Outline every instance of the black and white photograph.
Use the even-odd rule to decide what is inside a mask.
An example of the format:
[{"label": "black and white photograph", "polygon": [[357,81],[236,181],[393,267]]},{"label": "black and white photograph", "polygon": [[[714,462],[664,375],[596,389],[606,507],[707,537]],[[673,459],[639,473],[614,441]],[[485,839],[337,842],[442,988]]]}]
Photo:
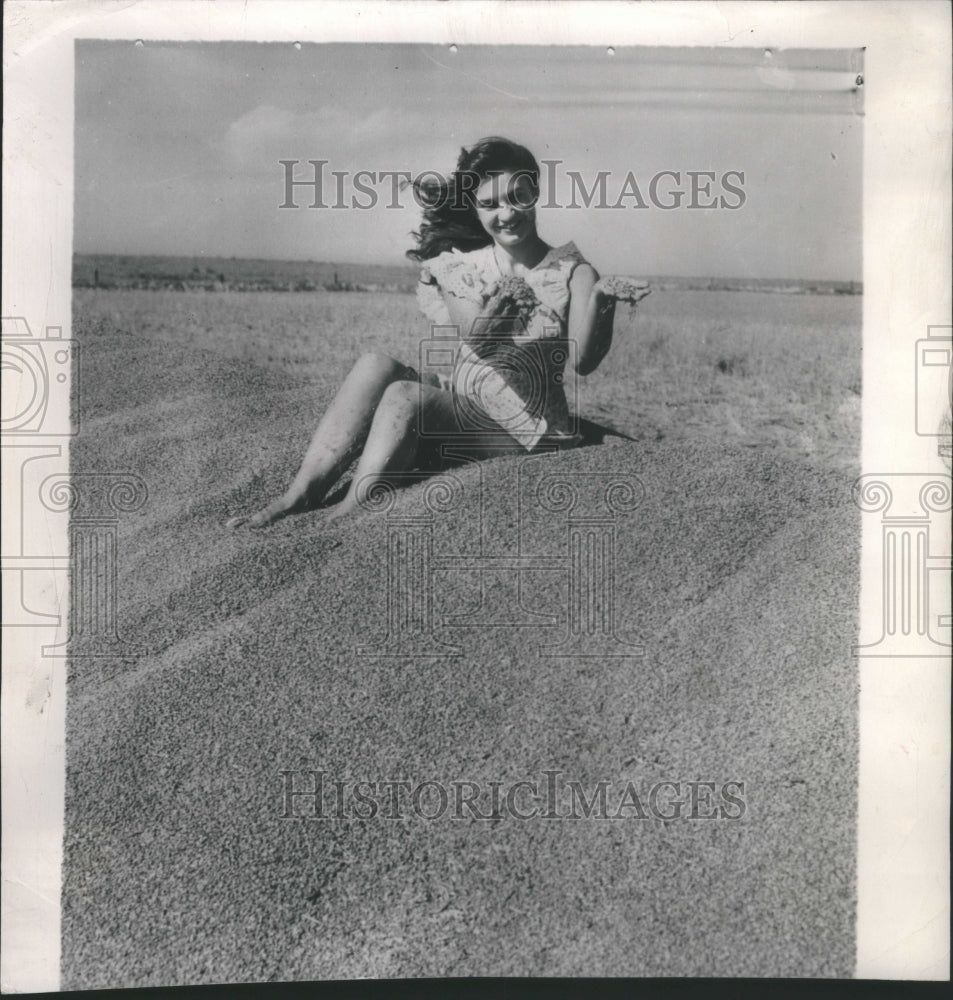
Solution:
[{"label": "black and white photograph", "polygon": [[[950,433],[949,154],[948,4],[268,4],[178,5],[51,5],[50,22],[23,27],[35,4],[15,3],[18,35],[4,48],[12,158],[5,157],[3,355],[4,887],[3,988],[9,992],[372,979],[663,977],[948,979]],[[897,98],[890,62],[915,61],[923,38],[936,38],[925,76]]]}]

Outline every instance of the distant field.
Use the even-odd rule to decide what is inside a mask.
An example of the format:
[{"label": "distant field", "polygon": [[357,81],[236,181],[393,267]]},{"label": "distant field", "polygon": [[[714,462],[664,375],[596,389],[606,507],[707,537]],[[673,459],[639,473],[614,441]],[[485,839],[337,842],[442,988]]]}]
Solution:
[{"label": "distant field", "polygon": [[[408,264],[391,266],[310,261],[291,261],[204,257],[95,255],[76,254],[73,263],[73,286],[82,287],[225,291],[386,291],[411,292],[417,280],[417,270]],[[760,291],[799,294],[854,295],[862,293],[860,282],[802,281],[782,279],[677,277],[657,276],[650,278],[658,289]]]},{"label": "distant field", "polygon": [[224,291],[299,291],[332,290],[412,291],[417,279],[417,271],[411,266],[394,266],[343,264],[315,261],[291,261],[204,257],[95,255],[77,255],[73,262],[73,286],[84,287]]}]

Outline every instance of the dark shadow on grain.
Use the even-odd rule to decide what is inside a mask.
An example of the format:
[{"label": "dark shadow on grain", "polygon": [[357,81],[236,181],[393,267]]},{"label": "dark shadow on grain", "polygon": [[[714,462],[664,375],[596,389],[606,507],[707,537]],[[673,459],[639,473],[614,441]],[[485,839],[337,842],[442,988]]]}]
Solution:
[{"label": "dark shadow on grain", "polygon": [[[578,420],[578,427],[582,440],[571,447],[575,449],[603,445],[607,437],[633,442],[637,440],[614,428],[596,423],[580,416]],[[443,458],[439,463],[429,464],[425,468],[417,469],[418,475],[409,480],[403,477],[402,485],[412,485],[426,480],[445,471],[468,464],[468,460],[455,458]],[[344,480],[313,509],[321,509],[334,506],[344,499],[353,480],[349,478]]]}]

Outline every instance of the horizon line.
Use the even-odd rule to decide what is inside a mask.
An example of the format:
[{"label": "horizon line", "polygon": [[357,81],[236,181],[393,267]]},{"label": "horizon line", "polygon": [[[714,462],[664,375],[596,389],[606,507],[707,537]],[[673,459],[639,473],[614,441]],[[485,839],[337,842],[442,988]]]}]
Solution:
[{"label": "horizon line", "polygon": [[[156,252],[74,251],[71,257],[115,257],[138,258],[158,257],[183,260],[218,259],[250,262],[259,261],[273,263],[314,264],[333,266],[367,267],[385,267],[405,269],[410,272],[416,272],[420,266],[410,261],[389,262],[374,260],[334,260],[300,257],[245,256],[198,253],[175,254]],[[643,272],[639,277],[660,279],[707,280],[721,280],[740,281],[745,280],[800,283],[830,283],[863,285],[863,278],[782,277],[777,275],[764,277],[749,275],[656,273],[650,274]]]}]

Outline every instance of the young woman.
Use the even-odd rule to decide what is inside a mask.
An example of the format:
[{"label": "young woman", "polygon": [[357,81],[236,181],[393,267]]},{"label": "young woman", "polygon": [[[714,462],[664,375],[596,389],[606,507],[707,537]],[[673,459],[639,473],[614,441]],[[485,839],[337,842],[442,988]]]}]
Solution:
[{"label": "young woman", "polygon": [[393,472],[433,467],[440,457],[441,441],[463,441],[470,457],[533,452],[542,444],[568,446],[576,443],[562,382],[563,369],[569,359],[582,376],[596,370],[611,346],[615,300],[637,301],[649,293],[647,284],[616,277],[601,279],[572,243],[552,248],[536,232],[539,167],[529,150],[504,138],[489,137],[462,151],[451,179],[417,187],[418,200],[426,206],[416,248],[407,255],[422,265],[418,295],[419,306],[433,325],[457,327],[460,339],[452,341],[450,373],[420,372],[398,360],[381,354],[365,354],[356,362],[319,424],[296,475],[284,493],[254,515],[230,519],[228,526],[264,527],[285,516],[318,507],[342,473],[360,456],[350,489],[329,516],[337,517],[355,510],[360,497]]}]

